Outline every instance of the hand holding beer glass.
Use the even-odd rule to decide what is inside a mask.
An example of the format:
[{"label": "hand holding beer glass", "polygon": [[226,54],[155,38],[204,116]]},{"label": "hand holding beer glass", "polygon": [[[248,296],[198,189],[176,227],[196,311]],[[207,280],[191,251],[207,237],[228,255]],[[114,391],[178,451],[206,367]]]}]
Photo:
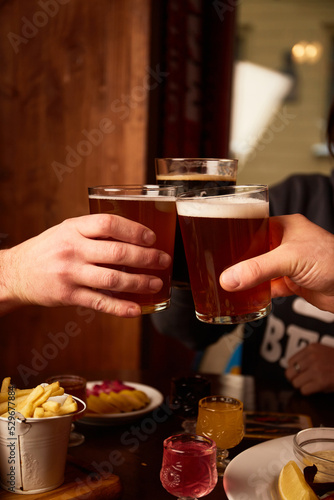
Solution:
[{"label": "hand holding beer glass", "polygon": [[[175,194],[175,187],[162,187],[151,185],[125,185],[123,186],[98,186],[89,188],[90,213],[107,213],[117,215],[141,223],[156,233],[156,241],[153,247],[164,251],[173,257],[176,219]],[[160,278],[164,282],[160,292],[149,294],[118,292],[112,292],[113,297],[135,302],[141,306],[142,314],[147,314],[163,310],[168,307],[170,302],[171,284],[172,262],[167,269],[159,270],[153,268],[151,272],[147,269],[123,266],[113,266],[113,268],[124,272],[138,274],[151,274]]]},{"label": "hand holding beer glass", "polygon": [[220,274],[227,268],[234,264],[269,251],[269,212],[268,187],[259,185],[218,187],[192,191],[177,196],[177,210],[189,272],[191,288],[197,317],[201,321],[214,324],[234,324],[252,321],[265,316],[271,311],[271,297],[270,280],[246,291],[228,292],[222,289],[219,283]]}]

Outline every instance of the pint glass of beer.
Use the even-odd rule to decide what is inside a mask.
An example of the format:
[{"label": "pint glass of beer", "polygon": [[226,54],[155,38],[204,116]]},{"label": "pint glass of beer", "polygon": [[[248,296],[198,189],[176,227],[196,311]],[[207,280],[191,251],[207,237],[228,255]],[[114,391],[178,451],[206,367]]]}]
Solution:
[{"label": "pint glass of beer", "polygon": [[[124,186],[98,186],[89,188],[89,197],[90,213],[106,213],[118,215],[138,222],[146,226],[156,233],[156,241],[154,247],[164,251],[173,257],[176,219],[175,188],[170,186],[162,187],[155,185],[126,185]],[[136,302],[141,306],[142,314],[152,313],[166,309],[170,302],[172,263],[167,269],[161,270],[154,269],[150,270],[123,266],[111,266],[114,268],[128,273],[141,274],[150,274],[161,278],[163,282],[163,287],[158,293],[150,294],[139,294],[122,292],[118,293],[112,292],[112,296]]]},{"label": "pint glass of beer", "polygon": [[181,194],[177,198],[177,211],[187,260],[191,286],[197,318],[202,321],[215,324],[232,324],[252,321],[267,315],[271,309],[271,296],[270,281],[266,282],[246,291],[234,292],[227,292],[220,287],[219,280],[220,274],[227,268],[241,261],[269,251],[269,206],[267,186],[255,185],[203,189]]},{"label": "pint glass of beer", "polygon": [[[206,189],[211,187],[236,185],[238,160],[234,159],[204,158],[155,158],[156,179],[158,184],[162,186],[166,185],[175,185],[179,193],[197,189]],[[176,229],[174,259],[172,283],[174,287],[183,288],[190,288],[189,277],[180,228],[177,219]]]}]

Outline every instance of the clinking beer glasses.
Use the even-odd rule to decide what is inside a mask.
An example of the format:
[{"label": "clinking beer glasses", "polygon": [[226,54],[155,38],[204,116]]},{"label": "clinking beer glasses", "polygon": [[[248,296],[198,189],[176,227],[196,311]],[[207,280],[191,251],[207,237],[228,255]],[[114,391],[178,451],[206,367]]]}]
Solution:
[{"label": "clinking beer glasses", "polygon": [[200,400],[196,431],[196,433],[207,437],[213,440],[217,446],[217,465],[218,475],[222,476],[228,463],[228,449],[232,448],[239,444],[243,438],[244,434],[243,411],[243,403],[235,398],[220,396],[210,396]]},{"label": "clinking beer glasses", "polygon": [[216,455],[216,445],[212,440],[205,437],[191,434],[181,434],[168,437],[163,444],[163,460],[160,475],[161,483],[166,490],[180,500],[195,500],[209,494],[214,488],[217,482]]}]

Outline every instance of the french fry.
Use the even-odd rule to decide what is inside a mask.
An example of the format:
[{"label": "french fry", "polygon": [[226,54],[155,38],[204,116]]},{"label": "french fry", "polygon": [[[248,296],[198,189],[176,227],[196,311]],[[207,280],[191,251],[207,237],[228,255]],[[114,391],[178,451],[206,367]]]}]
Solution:
[{"label": "french fry", "polygon": [[16,397],[27,396],[34,390],[32,389],[15,389],[15,395]]},{"label": "french fry", "polygon": [[39,385],[33,390],[31,394],[29,394],[25,402],[22,407],[18,411],[26,418],[32,417],[35,409],[47,400],[51,393],[51,390],[45,391],[43,387]]},{"label": "french fry", "polygon": [[45,389],[46,390],[51,390],[51,393],[53,397],[54,393],[58,391],[60,387],[60,384],[58,380],[57,382],[53,382],[53,383],[46,386]]},{"label": "french fry", "polygon": [[21,410],[25,405],[27,402],[28,396],[24,396],[26,397],[22,397],[22,398],[15,406],[15,411],[21,411]]},{"label": "french fry", "polygon": [[[18,404],[22,404],[27,398],[27,396],[21,396],[17,398],[15,398],[15,399],[10,406],[10,408],[15,409],[16,412]],[[2,414],[7,413],[8,413],[9,407],[8,401],[6,401],[1,403],[0,404],[0,416],[5,416]]]},{"label": "french fry", "polygon": [[77,411],[77,403],[75,402],[71,403],[73,404],[68,404],[64,409],[64,405],[60,407],[58,411],[56,412],[46,411],[44,412],[44,416],[45,418],[48,417],[60,416],[68,414],[73,413],[76,411]]},{"label": "french fry", "polygon": [[[14,389],[15,395],[15,399],[17,399],[22,396],[26,396],[30,394],[31,393],[33,389],[24,389],[22,390],[18,389]],[[0,404],[3,402],[7,402],[8,400],[8,391],[6,392],[0,392]]]},{"label": "french fry", "polygon": [[31,418],[33,415],[35,407],[34,406],[32,402],[27,402],[19,411],[19,413],[24,416],[23,417],[27,418]]},{"label": "french fry", "polygon": [[21,389],[13,388],[10,399],[8,399],[8,389],[10,385],[11,378],[6,376],[1,383],[0,402],[0,416],[6,418],[9,416],[9,412],[13,410],[20,413],[26,418],[44,418],[54,416],[60,416],[76,412],[78,409],[78,405],[71,395],[68,395],[62,406],[61,402],[52,400],[54,397],[64,395],[64,388],[60,387],[59,381],[46,385],[39,385],[32,389]]},{"label": "french fry", "polygon": [[72,395],[68,395],[66,399],[63,404],[63,406],[67,405],[72,404],[74,400],[73,399]]},{"label": "french fry", "polygon": [[50,411],[54,413],[58,411],[60,409],[61,405],[59,402],[53,401],[46,401],[46,402],[42,404],[42,408],[46,411]]},{"label": "french fry", "polygon": [[[10,409],[15,411],[16,412],[20,411],[25,404],[26,402],[27,396],[23,396],[19,398],[18,398],[14,405],[12,405]],[[9,407],[8,402],[4,402],[6,403],[1,403],[1,405],[6,405],[6,407],[7,411],[5,413],[1,414],[2,417],[7,418],[9,414]]]},{"label": "french fry", "polygon": [[64,394],[64,388],[60,387],[58,387],[60,388],[56,391],[52,393],[52,397],[59,396],[65,395]]},{"label": "french fry", "polygon": [[7,402],[8,400],[8,393],[3,392],[2,394],[0,391],[0,405],[3,402]]},{"label": "french fry", "polygon": [[35,408],[33,415],[33,418],[43,418],[45,413],[44,409],[40,407],[36,408]]},{"label": "french fry", "polygon": [[37,401],[40,396],[44,394],[45,390],[44,389],[41,385],[37,385],[27,397],[27,403]]},{"label": "french fry", "polygon": [[73,403],[69,404],[64,407],[64,405],[60,407],[60,408],[57,413],[57,415],[63,415],[76,412],[78,408],[76,401],[73,401]]},{"label": "french fry", "polygon": [[45,403],[51,395],[52,393],[52,389],[49,389],[48,385],[44,390],[42,394],[34,401],[35,407],[38,407],[43,405],[43,403]]},{"label": "french fry", "polygon": [[0,392],[7,392],[8,394],[8,388],[10,384],[11,380],[11,378],[9,377],[7,377],[3,379],[1,387],[1,391]]}]

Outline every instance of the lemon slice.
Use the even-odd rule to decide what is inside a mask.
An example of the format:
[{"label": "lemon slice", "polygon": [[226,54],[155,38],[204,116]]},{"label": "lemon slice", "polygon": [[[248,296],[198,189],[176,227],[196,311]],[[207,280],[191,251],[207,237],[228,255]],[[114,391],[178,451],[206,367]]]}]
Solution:
[{"label": "lemon slice", "polygon": [[289,461],[283,468],[279,474],[278,485],[279,493],[282,500],[318,500],[318,497],[307,483],[302,472],[294,461]]}]

